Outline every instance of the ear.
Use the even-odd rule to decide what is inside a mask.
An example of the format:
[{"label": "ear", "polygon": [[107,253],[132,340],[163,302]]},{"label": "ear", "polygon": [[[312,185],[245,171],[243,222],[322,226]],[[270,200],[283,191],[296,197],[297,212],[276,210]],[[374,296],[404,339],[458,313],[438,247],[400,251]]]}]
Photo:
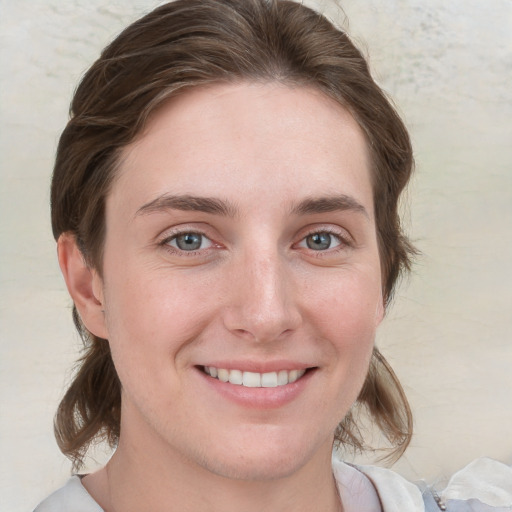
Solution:
[{"label": "ear", "polygon": [[88,266],[76,242],[75,236],[70,233],[64,233],[58,238],[57,247],[59,264],[69,292],[84,324],[91,333],[101,338],[108,339],[108,332],[106,326],[104,310],[104,304],[103,281],[96,270]]},{"label": "ear", "polygon": [[378,301],[376,308],[375,315],[375,326],[378,327],[382,321],[385,315],[385,308],[384,297],[381,296]]}]

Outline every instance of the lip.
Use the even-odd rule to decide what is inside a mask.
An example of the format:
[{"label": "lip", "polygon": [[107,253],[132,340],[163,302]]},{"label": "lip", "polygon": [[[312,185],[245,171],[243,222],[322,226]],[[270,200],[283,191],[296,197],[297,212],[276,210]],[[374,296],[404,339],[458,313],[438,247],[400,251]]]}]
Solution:
[{"label": "lip", "polygon": [[229,364],[223,363],[211,363],[211,366],[228,369],[236,369],[264,373],[281,370],[306,369],[305,374],[295,382],[276,387],[264,387],[252,388],[221,381],[206,374],[200,366],[195,367],[196,372],[207,389],[222,399],[243,407],[251,409],[274,409],[282,407],[294,401],[305,391],[316,372],[316,367],[294,363],[283,364],[282,362],[264,363],[239,363],[233,362]]},{"label": "lip", "polygon": [[202,367],[206,366],[226,369],[229,370],[237,370],[261,373],[276,372],[283,370],[291,371],[292,370],[304,370],[315,367],[313,365],[289,360],[279,360],[262,362],[254,361],[239,361],[234,360],[230,361],[211,361],[199,364],[198,367]]}]

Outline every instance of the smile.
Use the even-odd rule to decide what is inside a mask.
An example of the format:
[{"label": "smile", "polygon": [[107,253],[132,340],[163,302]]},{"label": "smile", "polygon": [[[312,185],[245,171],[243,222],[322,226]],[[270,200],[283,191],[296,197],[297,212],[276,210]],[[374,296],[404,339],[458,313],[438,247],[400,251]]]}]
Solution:
[{"label": "smile", "polygon": [[229,370],[210,366],[204,366],[203,369],[206,374],[223,382],[228,382],[232,384],[248,387],[255,388],[261,387],[266,388],[278,387],[293,383],[302,377],[306,371],[305,369],[297,370],[282,370],[275,372],[262,373],[245,371],[234,369]]}]

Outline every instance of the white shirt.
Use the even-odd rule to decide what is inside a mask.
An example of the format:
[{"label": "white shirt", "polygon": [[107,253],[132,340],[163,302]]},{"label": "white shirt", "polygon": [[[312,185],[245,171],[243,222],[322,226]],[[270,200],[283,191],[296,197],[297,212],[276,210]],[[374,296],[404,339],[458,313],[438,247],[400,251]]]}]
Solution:
[{"label": "white shirt", "polygon": [[[417,486],[390,470],[374,466],[351,466],[333,457],[333,471],[345,512],[436,512],[446,510],[446,512],[512,512],[512,467],[488,458],[477,459],[452,477],[446,489],[437,493],[427,488],[423,491]],[[63,487],[52,494],[37,507],[34,512],[103,512],[103,510],[93,499],[82,484],[79,476],[73,476]]]}]

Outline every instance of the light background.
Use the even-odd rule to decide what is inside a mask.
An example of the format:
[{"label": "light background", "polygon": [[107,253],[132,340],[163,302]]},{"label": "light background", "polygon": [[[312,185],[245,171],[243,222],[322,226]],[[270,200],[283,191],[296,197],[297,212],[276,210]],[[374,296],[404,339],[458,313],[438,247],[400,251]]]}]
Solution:
[{"label": "light background", "polygon": [[[377,81],[393,97],[411,132],[416,151],[417,173],[407,199],[405,218],[410,234],[422,252],[411,278],[403,284],[378,336],[379,345],[398,373],[411,401],[416,421],[416,434],[406,455],[395,468],[412,480],[441,481],[474,458],[485,454],[512,464],[512,269],[512,0],[345,0],[342,5],[350,23],[331,1],[308,2],[344,24],[370,60]],[[66,121],[69,99],[80,76],[121,28],[158,4],[151,0],[102,1],[98,0],[0,0],[0,341],[1,412],[0,417],[0,509],[12,512],[31,510],[39,500],[65,481],[71,468],[52,440],[52,418],[80,346],[70,318],[70,303],[57,265],[49,221],[49,182],[57,139]]]}]

